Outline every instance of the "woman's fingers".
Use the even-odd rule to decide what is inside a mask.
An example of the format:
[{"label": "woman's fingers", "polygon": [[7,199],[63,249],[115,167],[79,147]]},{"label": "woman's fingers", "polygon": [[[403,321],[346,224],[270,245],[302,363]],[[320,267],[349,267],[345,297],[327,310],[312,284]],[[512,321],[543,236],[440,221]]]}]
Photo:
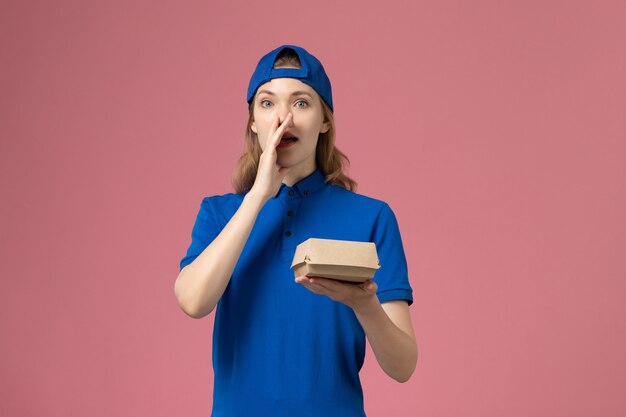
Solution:
[{"label": "woman's fingers", "polygon": [[275,133],[279,126],[279,117],[277,114],[276,116],[273,120],[272,124],[270,125],[270,129],[268,133],[268,142],[272,143],[272,138],[274,137],[274,133]]},{"label": "woman's fingers", "polygon": [[377,290],[377,284],[371,280],[367,280],[361,284],[355,285],[351,283],[344,283],[333,280],[320,277],[314,277],[300,276],[295,278],[295,282],[303,286],[313,293],[327,296],[334,300],[347,305],[354,309],[359,303],[364,302],[371,297],[375,297]]},{"label": "woman's fingers", "polygon": [[278,115],[273,119],[269,129],[265,147],[259,158],[259,165],[257,169],[257,174],[252,189],[259,195],[265,198],[270,198],[275,196],[284,178],[291,169],[290,167],[282,167],[277,163],[278,157],[277,148],[287,127],[292,124],[293,116],[291,112],[286,115],[284,122],[280,123],[280,118]]},{"label": "woman's fingers", "polygon": [[[269,144],[271,149],[276,149],[281,140],[285,130],[290,123],[293,117],[292,113],[290,112],[282,123],[273,133],[270,133]],[[279,118],[277,115],[273,125],[274,127],[278,122]]]}]

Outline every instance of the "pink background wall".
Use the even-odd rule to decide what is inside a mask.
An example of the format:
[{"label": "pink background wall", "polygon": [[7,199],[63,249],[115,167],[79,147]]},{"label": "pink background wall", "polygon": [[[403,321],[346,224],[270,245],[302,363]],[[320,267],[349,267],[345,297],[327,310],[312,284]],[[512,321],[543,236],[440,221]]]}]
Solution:
[{"label": "pink background wall", "polygon": [[213,316],[198,321],[185,316],[176,303],[172,289],[202,196],[230,192],[229,174],[239,153],[246,119],[245,94],[249,77],[261,54],[283,43],[300,44],[322,59],[333,83],[339,146],[351,159],[349,174],[359,181],[358,192],[387,201],[398,215],[416,299],[411,309],[420,350],[416,372],[407,384],[399,384],[382,374],[370,349],[362,375],[368,416],[622,416],[626,414],[626,299],[626,28],[626,9],[621,1],[562,1],[382,2],[365,7],[363,2],[208,2],[192,1],[24,2],[4,0],[0,6],[0,144],[2,290],[0,294],[0,416],[208,416],[211,403],[210,339]]}]

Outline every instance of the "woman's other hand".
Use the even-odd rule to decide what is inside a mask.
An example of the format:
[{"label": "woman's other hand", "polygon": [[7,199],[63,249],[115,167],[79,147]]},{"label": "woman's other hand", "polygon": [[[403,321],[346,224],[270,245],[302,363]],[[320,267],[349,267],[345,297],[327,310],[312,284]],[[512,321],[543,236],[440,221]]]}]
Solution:
[{"label": "woman's other hand", "polygon": [[295,282],[302,285],[314,293],[321,295],[325,295],[334,300],[347,305],[356,311],[371,306],[372,302],[376,299],[377,284],[371,280],[366,280],[365,282],[357,284],[340,282],[336,280],[319,277],[314,277],[300,276],[295,278]]},{"label": "woman's other hand", "polygon": [[254,184],[250,192],[259,196],[265,200],[272,198],[276,195],[285,176],[289,170],[289,168],[279,166],[277,163],[277,147],[280,142],[285,131],[292,121],[293,117],[291,111],[286,117],[284,121],[279,125],[279,116],[276,117],[270,128],[267,142],[265,148],[260,157],[257,173]]}]

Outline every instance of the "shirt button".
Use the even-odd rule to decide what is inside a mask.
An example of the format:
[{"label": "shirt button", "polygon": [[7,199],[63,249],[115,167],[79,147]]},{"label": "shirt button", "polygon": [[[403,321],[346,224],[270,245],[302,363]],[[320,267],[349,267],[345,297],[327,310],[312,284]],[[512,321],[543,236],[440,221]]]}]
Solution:
[{"label": "shirt button", "polygon": [[287,216],[291,217],[292,215],[293,217],[293,213],[290,209],[287,213]]},{"label": "shirt button", "polygon": [[293,190],[289,190],[288,194],[290,195],[288,196],[293,196],[294,195],[294,191]]},{"label": "shirt button", "polygon": [[304,193],[305,196],[309,195],[308,194],[308,190],[305,190]]},{"label": "shirt button", "polygon": [[291,231],[286,231],[285,234],[285,236],[289,237],[290,235],[291,237]]}]

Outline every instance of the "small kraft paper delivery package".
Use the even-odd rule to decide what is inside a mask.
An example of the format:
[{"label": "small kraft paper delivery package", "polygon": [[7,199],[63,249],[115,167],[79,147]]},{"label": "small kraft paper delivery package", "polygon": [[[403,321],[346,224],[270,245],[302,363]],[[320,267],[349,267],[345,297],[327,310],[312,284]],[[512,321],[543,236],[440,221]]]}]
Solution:
[{"label": "small kraft paper delivery package", "polygon": [[376,271],[380,266],[375,243],[368,242],[314,238],[310,238],[297,245],[291,267],[294,272],[294,277],[303,276],[315,276],[353,283],[361,283],[374,277]]}]

